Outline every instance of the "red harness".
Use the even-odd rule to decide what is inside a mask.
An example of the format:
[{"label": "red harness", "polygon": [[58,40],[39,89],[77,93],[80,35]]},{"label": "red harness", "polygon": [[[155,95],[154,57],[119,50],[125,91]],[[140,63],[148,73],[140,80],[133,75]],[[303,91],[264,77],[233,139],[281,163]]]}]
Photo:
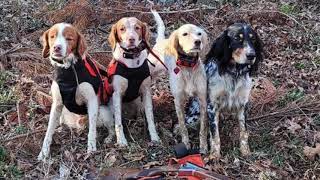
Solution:
[{"label": "red harness", "polygon": [[86,68],[90,74],[90,75],[94,77],[99,76],[102,81],[101,85],[99,88],[97,95],[99,100],[100,100],[100,104],[106,105],[109,101],[112,95],[113,90],[112,89],[108,82],[107,73],[105,70],[98,68],[98,67],[95,62],[95,61],[88,59],[85,56],[83,59]]}]

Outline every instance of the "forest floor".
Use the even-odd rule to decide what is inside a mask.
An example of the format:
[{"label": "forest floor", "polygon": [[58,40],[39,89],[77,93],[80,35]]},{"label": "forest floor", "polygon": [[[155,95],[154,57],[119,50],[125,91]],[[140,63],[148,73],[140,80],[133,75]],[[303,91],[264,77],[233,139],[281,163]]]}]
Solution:
[{"label": "forest floor", "polygon": [[[51,163],[42,163],[37,161],[47,125],[50,108],[50,99],[49,92],[53,69],[48,60],[42,58],[40,38],[43,32],[55,23],[64,21],[74,24],[85,36],[89,46],[89,53],[102,64],[107,65],[112,55],[106,40],[112,24],[122,17],[134,16],[150,25],[154,45],[155,23],[145,1],[102,1],[94,0],[68,1],[64,0],[54,1],[0,1],[0,28],[0,176],[9,179],[59,178],[63,170],[66,177],[77,179],[85,178],[90,174],[98,173],[109,167],[146,167],[166,165],[168,158],[173,156],[173,146],[181,140],[172,132],[177,119],[166,77],[159,80],[153,85],[154,115],[162,145],[153,146],[150,142],[143,118],[133,119],[126,118],[124,122],[126,134],[130,144],[128,148],[119,149],[113,145],[105,145],[102,140],[107,136],[106,129],[98,128],[97,152],[90,156],[86,155],[87,130],[78,132],[61,125],[56,131],[51,148]],[[252,154],[245,158],[240,156],[238,141],[239,132],[237,122],[231,118],[226,117],[221,122],[220,128],[222,147],[222,157],[220,161],[207,164],[207,168],[224,175],[237,179],[320,179],[320,24],[320,6],[317,0],[301,1],[297,0],[261,1],[246,0],[242,1],[206,1],[202,0],[195,4],[180,2],[165,5],[157,4],[156,8],[165,22],[167,35],[182,24],[193,23],[205,29],[212,41],[232,22],[243,20],[251,24],[258,33],[264,45],[264,60],[255,79],[255,85],[251,94],[249,115],[247,121],[248,128],[250,132],[249,142]],[[198,141],[197,133],[193,132],[192,142],[197,145]]]}]

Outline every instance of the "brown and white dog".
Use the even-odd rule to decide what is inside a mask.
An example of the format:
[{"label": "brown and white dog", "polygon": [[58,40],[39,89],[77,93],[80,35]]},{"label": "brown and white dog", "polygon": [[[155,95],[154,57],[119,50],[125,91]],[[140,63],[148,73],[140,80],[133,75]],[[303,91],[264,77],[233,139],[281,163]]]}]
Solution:
[{"label": "brown and white dog", "polygon": [[147,59],[148,53],[146,48],[149,38],[149,31],[147,25],[134,17],[121,18],[116,24],[113,25],[108,39],[113,51],[113,63],[117,64],[116,72],[112,77],[113,94],[112,99],[114,111],[115,123],[115,129],[117,140],[117,144],[120,146],[126,146],[128,144],[123,131],[122,118],[122,102],[136,102],[140,101],[140,93],[142,96],[143,104],[146,116],[151,141],[158,142],[160,141],[155,125],[154,121],[152,100],[150,87],[151,85],[151,80],[149,67]]},{"label": "brown and white dog", "polygon": [[78,114],[88,114],[89,123],[88,144],[87,151],[91,152],[96,150],[96,130],[97,122],[100,122],[108,128],[109,134],[106,140],[110,141],[114,135],[113,120],[111,111],[107,106],[99,105],[99,99],[97,93],[101,80],[100,76],[92,76],[84,66],[84,58],[86,58],[86,45],[85,40],[81,34],[72,25],[64,23],[60,23],[53,26],[43,34],[43,57],[45,58],[49,57],[51,63],[55,69],[54,79],[51,86],[52,99],[53,99],[48,126],[41,151],[38,157],[38,160],[45,160],[49,155],[53,134],[59,122],[59,118],[62,118],[62,122],[71,121],[77,121],[79,117],[75,115],[72,115],[72,112]]},{"label": "brown and white dog", "polygon": [[[179,124],[179,131],[181,135],[183,144],[184,143],[190,148],[188,132],[185,123],[185,113],[184,108],[186,100],[190,97],[197,97],[200,101],[201,106],[200,109],[200,150],[202,153],[206,153],[208,149],[207,141],[208,131],[208,124],[206,111],[207,101],[207,85],[206,76],[203,64],[200,58],[205,55],[208,42],[206,31],[192,24],[187,24],[183,25],[172,33],[168,39],[165,39],[164,32],[165,28],[162,19],[156,11],[152,11],[158,26],[158,37],[155,45],[153,48],[168,68],[170,87],[172,93],[174,97],[174,102]],[[153,74],[158,74],[167,70],[149,54],[150,61],[155,64],[155,68],[151,69]]]}]

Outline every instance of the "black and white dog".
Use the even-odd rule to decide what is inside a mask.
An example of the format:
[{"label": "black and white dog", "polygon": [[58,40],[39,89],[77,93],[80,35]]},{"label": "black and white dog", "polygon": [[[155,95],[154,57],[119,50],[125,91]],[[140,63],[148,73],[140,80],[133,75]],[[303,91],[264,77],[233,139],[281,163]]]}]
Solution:
[{"label": "black and white dog", "polygon": [[[245,107],[248,102],[252,85],[252,80],[251,76],[258,68],[259,63],[262,61],[262,46],[258,36],[251,26],[245,23],[234,23],[227,28],[214,42],[206,58],[205,67],[207,77],[208,89],[208,115],[210,130],[211,144],[210,159],[220,159],[220,141],[218,124],[219,122],[219,115],[222,110],[227,110],[235,113],[240,125],[240,150],[243,156],[250,155],[250,151],[248,143],[248,134],[245,121]],[[186,122],[189,124],[194,122],[198,119],[199,113],[199,104],[196,99],[192,99],[187,108]]]}]

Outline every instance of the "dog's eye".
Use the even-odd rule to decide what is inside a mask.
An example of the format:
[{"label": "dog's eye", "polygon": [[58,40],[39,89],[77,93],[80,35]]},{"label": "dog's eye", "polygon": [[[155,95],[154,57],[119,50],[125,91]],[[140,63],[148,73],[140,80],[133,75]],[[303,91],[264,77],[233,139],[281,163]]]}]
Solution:
[{"label": "dog's eye", "polygon": [[250,39],[254,41],[256,40],[256,38],[253,34],[249,34]]},{"label": "dog's eye", "polygon": [[72,41],[74,39],[70,38],[66,38],[67,41]]},{"label": "dog's eye", "polygon": [[136,30],[140,30],[141,28],[137,26],[135,28]]},{"label": "dog's eye", "polygon": [[122,27],[120,29],[121,32],[125,31],[125,29],[126,28]]},{"label": "dog's eye", "polygon": [[53,35],[49,37],[51,38],[52,39],[56,36]]},{"label": "dog's eye", "polygon": [[244,35],[240,34],[236,36],[235,35],[235,40],[238,41],[242,41],[243,40],[243,36]]},{"label": "dog's eye", "polygon": [[189,34],[187,33],[183,33],[182,36],[187,36]]},{"label": "dog's eye", "polygon": [[199,31],[198,36],[201,36],[203,34],[200,32]]}]

